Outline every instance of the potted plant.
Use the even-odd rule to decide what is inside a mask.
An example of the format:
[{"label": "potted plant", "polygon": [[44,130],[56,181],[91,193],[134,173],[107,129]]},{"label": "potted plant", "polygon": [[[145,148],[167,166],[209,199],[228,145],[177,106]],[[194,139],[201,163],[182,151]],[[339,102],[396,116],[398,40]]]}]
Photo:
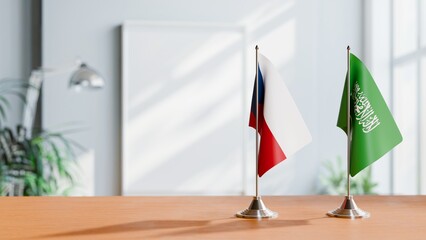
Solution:
[{"label": "potted plant", "polygon": [[4,121],[7,117],[7,112],[10,108],[9,96],[14,96],[20,98],[26,105],[26,100],[24,91],[32,87],[28,84],[17,80],[4,80],[0,82],[0,194],[4,196],[30,196],[53,195],[67,195],[75,183],[74,175],[71,169],[76,166],[74,148],[81,146],[63,135],[71,131],[54,132],[42,130],[33,132],[29,137],[27,133],[28,130],[19,124],[14,130],[4,125]]},{"label": "potted plant", "polygon": [[[319,193],[325,194],[342,195],[346,194],[346,190],[347,170],[343,165],[343,161],[341,157],[337,157],[337,161],[327,161],[323,164],[326,171],[320,178],[322,186]],[[350,185],[352,193],[358,195],[367,195],[376,194],[375,189],[378,184],[372,180],[372,171],[371,167],[369,167],[351,179]]]}]

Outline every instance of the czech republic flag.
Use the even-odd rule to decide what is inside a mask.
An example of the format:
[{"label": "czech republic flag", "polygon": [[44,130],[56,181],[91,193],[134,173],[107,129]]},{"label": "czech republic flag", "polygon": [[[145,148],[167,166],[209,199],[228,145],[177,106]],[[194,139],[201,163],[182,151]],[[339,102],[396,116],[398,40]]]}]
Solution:
[{"label": "czech republic flag", "polygon": [[[259,55],[258,78],[259,82],[258,99],[259,108],[258,127],[258,132],[260,135],[260,143],[258,169],[258,175],[261,176],[273,167],[306,145],[311,141],[311,135],[299,111],[284,82],[275,68],[267,58],[260,54]],[[249,126],[256,129],[256,88],[254,88],[250,115]]]}]

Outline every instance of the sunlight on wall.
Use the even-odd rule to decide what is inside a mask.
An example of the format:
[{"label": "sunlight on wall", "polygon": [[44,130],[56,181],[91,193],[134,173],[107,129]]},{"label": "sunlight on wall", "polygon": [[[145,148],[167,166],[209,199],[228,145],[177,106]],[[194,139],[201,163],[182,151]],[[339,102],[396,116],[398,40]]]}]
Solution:
[{"label": "sunlight on wall", "polygon": [[188,54],[182,61],[177,64],[172,73],[172,77],[175,79],[183,78],[189,75],[193,72],[197,70],[208,62],[213,58],[218,55],[223,54],[223,52],[228,50],[232,45],[241,44],[241,34],[235,33],[236,34],[224,33],[217,33],[212,36],[208,38],[205,42],[198,46],[190,52]]}]

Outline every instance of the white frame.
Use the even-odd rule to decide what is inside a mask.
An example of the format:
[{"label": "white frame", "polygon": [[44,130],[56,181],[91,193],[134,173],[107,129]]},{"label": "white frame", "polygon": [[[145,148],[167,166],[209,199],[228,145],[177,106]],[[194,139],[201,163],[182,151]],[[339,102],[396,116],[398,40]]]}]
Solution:
[{"label": "white frame", "polygon": [[[126,71],[124,70],[127,63],[126,44],[128,38],[126,31],[130,29],[138,30],[139,28],[148,27],[163,27],[198,28],[208,28],[222,30],[230,30],[238,32],[242,34],[243,44],[242,48],[243,58],[243,64],[242,75],[244,80],[247,79],[247,74],[246,51],[248,43],[247,34],[247,29],[245,26],[232,24],[210,23],[188,22],[176,22],[154,21],[125,21],[122,26],[121,33],[121,39],[122,51],[121,55],[122,59],[121,66],[122,71],[121,82],[121,158],[121,190],[120,188],[121,195],[125,195],[124,188],[124,168],[125,160],[127,156],[125,145],[126,145],[126,131],[128,118],[126,114],[128,111],[128,103],[126,97],[128,93],[127,89],[128,85],[128,76]],[[242,163],[243,167],[242,172],[243,174],[241,195],[245,195],[246,189],[246,172],[247,167],[246,164],[247,134],[245,130],[242,133]],[[245,103],[247,86],[246,81],[242,81],[243,97],[243,112],[244,116],[248,116],[248,110],[247,103]],[[245,119],[241,122],[246,125]]]}]

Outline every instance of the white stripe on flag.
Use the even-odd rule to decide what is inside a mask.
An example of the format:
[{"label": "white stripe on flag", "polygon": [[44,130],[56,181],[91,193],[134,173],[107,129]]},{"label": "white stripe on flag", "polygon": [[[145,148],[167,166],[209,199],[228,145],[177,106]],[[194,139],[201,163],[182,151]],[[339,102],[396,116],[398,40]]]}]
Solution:
[{"label": "white stripe on flag", "polygon": [[265,88],[264,113],[264,118],[276,140],[280,146],[287,158],[299,150],[304,146],[309,143],[312,139],[311,135],[288,89],[278,72],[269,60],[264,56],[260,54],[259,59],[260,69],[263,77]]}]

